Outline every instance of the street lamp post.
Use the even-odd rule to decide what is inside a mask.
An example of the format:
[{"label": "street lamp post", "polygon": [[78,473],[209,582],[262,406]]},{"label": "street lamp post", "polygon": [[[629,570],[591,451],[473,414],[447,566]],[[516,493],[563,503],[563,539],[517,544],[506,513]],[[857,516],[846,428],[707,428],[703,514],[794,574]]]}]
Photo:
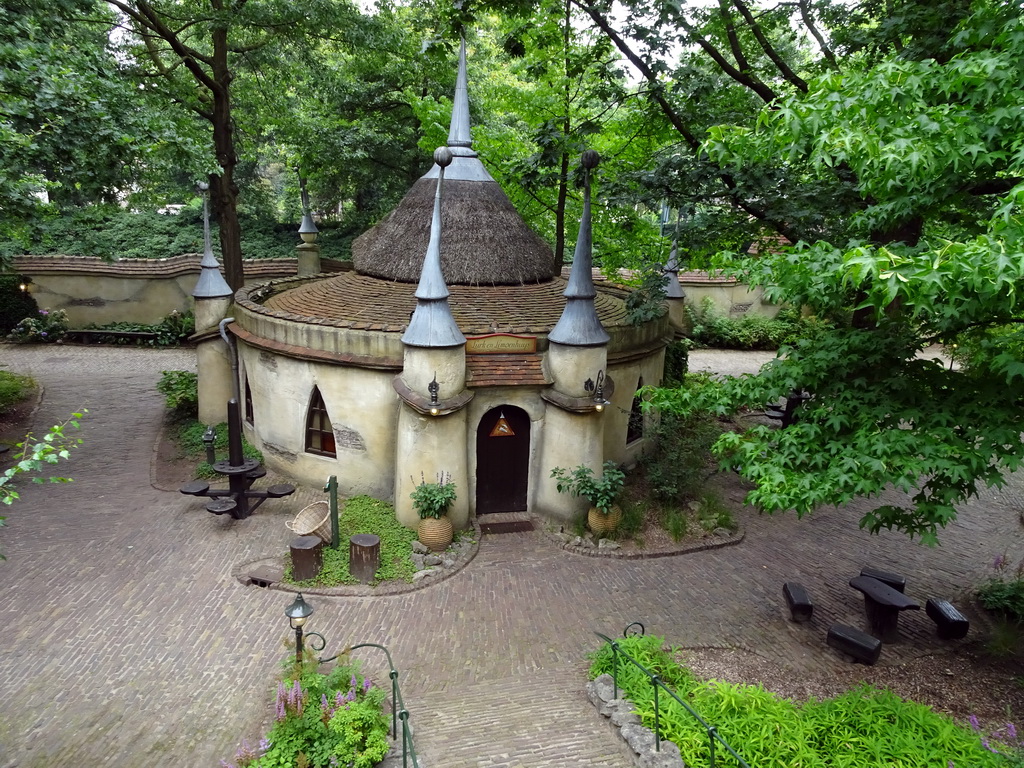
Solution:
[{"label": "street lamp post", "polygon": [[296,663],[301,666],[304,652],[304,637],[316,638],[320,641],[318,645],[315,640],[310,640],[310,647],[317,651],[323,650],[326,644],[325,638],[318,632],[304,632],[305,621],[314,613],[314,608],[305,601],[301,593],[297,593],[295,600],[285,609],[285,614],[289,619],[291,628],[295,630],[296,640]]}]

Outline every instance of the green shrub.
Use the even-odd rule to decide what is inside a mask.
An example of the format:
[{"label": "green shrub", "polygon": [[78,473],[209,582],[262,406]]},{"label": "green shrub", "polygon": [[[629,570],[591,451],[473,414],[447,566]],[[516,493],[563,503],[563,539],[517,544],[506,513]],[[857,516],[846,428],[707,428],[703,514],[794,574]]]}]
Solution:
[{"label": "green shrub", "polygon": [[0,370],[0,414],[6,413],[19,403],[27,398],[36,386],[35,381],[30,377]]},{"label": "green shrub", "polygon": [[653,445],[640,462],[646,476],[649,493],[657,500],[679,504],[696,497],[705,482],[711,457],[711,447],[721,432],[716,420],[708,414],[696,413],[685,417],[663,411],[652,435]]},{"label": "green shrub", "polygon": [[[205,461],[205,445],[202,439],[208,427],[194,418],[177,419],[176,440],[181,450],[185,455],[199,460],[196,470],[196,477],[206,479],[216,479],[224,477],[215,471],[211,465]],[[226,423],[221,423],[213,427],[215,434],[214,449],[219,461],[227,458],[229,443],[228,427]],[[264,458],[261,452],[242,435],[242,448],[243,458],[263,462]]]},{"label": "green shrub", "polygon": [[187,342],[188,338],[195,333],[195,315],[190,311],[183,314],[175,311],[156,324],[148,324],[125,322],[115,322],[102,325],[92,324],[85,327],[91,330],[107,330],[119,332],[139,332],[155,334],[153,339],[137,339],[118,337],[113,335],[109,337],[99,336],[94,339],[99,342],[126,345],[161,347],[179,346]]},{"label": "green shrub", "polygon": [[24,318],[16,324],[8,335],[8,339],[17,343],[55,343],[63,340],[70,326],[66,312],[62,310],[55,310],[41,309],[34,314]]},{"label": "green shrub", "polygon": [[790,344],[820,326],[821,322],[814,318],[802,318],[796,308],[783,308],[774,319],[755,314],[747,314],[735,319],[721,314],[710,297],[705,297],[697,307],[688,304],[685,309],[691,328],[688,336],[692,343],[698,346],[728,349],[755,350],[774,350],[785,344]]},{"label": "green shrub", "polygon": [[165,403],[177,418],[196,418],[198,414],[198,377],[196,373],[187,371],[174,370],[161,372],[161,378],[157,384],[157,390],[165,396]]},{"label": "green shrub", "polygon": [[388,733],[389,721],[383,710],[384,692],[363,677],[357,663],[339,664],[327,675],[316,672],[314,659],[296,671],[294,661],[287,662],[293,671],[278,683],[274,707],[275,720],[266,737],[255,748],[243,741],[234,758],[234,764],[220,763],[239,768],[292,768],[296,766],[347,766],[351,768],[371,768],[383,760],[389,750]]},{"label": "green shrub", "polygon": [[[116,205],[94,205],[62,211],[60,215],[31,222],[24,236],[21,250],[27,254],[61,254],[98,257],[109,260],[131,258],[149,259],[168,258],[187,253],[201,253],[203,249],[202,205],[198,197],[174,215],[152,212],[133,212]],[[297,232],[298,222],[279,222],[241,210],[239,214],[242,252],[247,259],[294,257],[296,245],[300,242]],[[351,241],[358,232],[352,223],[319,222],[321,253],[324,258],[349,259]],[[215,254],[219,256],[219,232],[217,222],[211,221],[211,237]]]},{"label": "green shrub", "polygon": [[405,527],[397,520],[393,506],[385,502],[366,496],[357,496],[345,501],[343,515],[339,509],[339,540],[343,544],[336,550],[326,546],[323,551],[323,567],[316,579],[294,582],[290,563],[286,568],[284,580],[302,587],[321,586],[331,586],[360,583],[349,572],[349,549],[346,543],[355,534],[374,534],[380,538],[380,566],[376,573],[374,582],[397,580],[411,582],[415,567],[411,559],[412,543],[416,538],[416,531]]},{"label": "green shrub", "polygon": [[39,308],[37,303],[30,293],[20,289],[21,281],[17,275],[0,275],[0,335],[5,336],[24,318],[37,315]]},{"label": "green shrub", "polygon": [[995,575],[980,586],[977,591],[978,599],[985,608],[998,614],[1007,619],[1024,624],[1024,559],[1016,567],[1012,566],[1005,554],[997,557],[993,564]]},{"label": "green shrub", "polygon": [[[978,734],[923,705],[898,698],[895,694],[864,685],[832,699],[799,703],[777,696],[757,686],[697,680],[664,649],[661,637],[630,637],[618,641],[619,646],[652,672],[718,731],[719,735],[751,766],[840,766],[847,768],[885,768],[898,765],[907,768],[996,768],[1009,765],[1005,756],[986,748]],[[706,765],[708,757],[708,734],[702,725],[664,692],[659,693],[661,737],[678,745],[686,765]],[[653,690],[648,677],[620,659],[618,681],[622,696],[633,702],[644,726],[654,728]],[[590,677],[612,672],[612,650],[606,645],[591,655]]]}]

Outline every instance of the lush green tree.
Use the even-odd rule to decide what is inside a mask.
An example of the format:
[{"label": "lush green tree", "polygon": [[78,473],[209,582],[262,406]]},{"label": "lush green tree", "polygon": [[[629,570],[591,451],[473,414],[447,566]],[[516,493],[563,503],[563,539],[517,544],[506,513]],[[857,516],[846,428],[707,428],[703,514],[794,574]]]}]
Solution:
[{"label": "lush green tree", "polygon": [[357,8],[346,0],[314,0],[300,4],[274,0],[156,0],[109,0],[119,13],[125,31],[124,52],[134,64],[133,74],[144,87],[169,102],[180,106],[209,127],[215,164],[209,175],[212,205],[219,222],[219,235],[226,280],[235,289],[243,284],[241,237],[238,215],[238,187],[236,174],[239,164],[234,107],[234,83],[244,71],[258,72],[259,67],[287,56],[309,36],[356,35],[363,19]]},{"label": "lush green tree", "polygon": [[17,240],[31,221],[64,208],[89,202],[114,201],[140,182],[150,168],[178,155],[181,145],[170,117],[137,98],[137,88],[125,77],[108,38],[115,20],[105,5],[91,0],[60,0],[44,3],[33,0],[19,0],[0,5],[0,237]]},{"label": "lush green tree", "polygon": [[[816,189],[838,184],[846,192],[840,200],[822,199],[817,208],[839,207],[842,221],[817,216],[818,226],[790,227],[794,244],[763,251],[756,258],[742,253],[723,254],[718,265],[765,290],[771,299],[805,307],[835,324],[787,349],[759,375],[692,390],[661,390],[651,400],[655,406],[677,411],[703,406],[721,412],[762,404],[803,388],[813,396],[800,410],[797,423],[783,430],[764,428],[724,436],[717,446],[723,458],[757,485],[749,499],[766,510],[795,509],[799,514],[894,487],[910,494],[907,503],[879,506],[860,521],[868,529],[898,528],[934,544],[939,529],[956,517],[956,508],[984,485],[999,485],[1024,459],[1024,365],[1017,334],[1005,331],[1024,322],[1020,285],[1024,284],[1024,116],[1017,97],[1024,85],[1024,22],[1015,6],[981,1],[941,42],[930,28],[919,46],[912,34],[892,35],[900,42],[883,55],[855,55],[762,107],[754,125],[711,128],[702,148],[724,175],[770,164]],[[970,364],[957,370],[919,355],[928,344],[972,341]]]}]

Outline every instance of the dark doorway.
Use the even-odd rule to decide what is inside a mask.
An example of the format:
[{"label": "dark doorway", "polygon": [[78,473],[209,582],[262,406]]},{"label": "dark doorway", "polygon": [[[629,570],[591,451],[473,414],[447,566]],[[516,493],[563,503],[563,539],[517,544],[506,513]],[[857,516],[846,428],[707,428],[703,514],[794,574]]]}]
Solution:
[{"label": "dark doorway", "polygon": [[526,511],[529,476],[530,422],[529,416],[521,408],[506,405],[489,410],[482,418],[477,429],[476,514]]}]

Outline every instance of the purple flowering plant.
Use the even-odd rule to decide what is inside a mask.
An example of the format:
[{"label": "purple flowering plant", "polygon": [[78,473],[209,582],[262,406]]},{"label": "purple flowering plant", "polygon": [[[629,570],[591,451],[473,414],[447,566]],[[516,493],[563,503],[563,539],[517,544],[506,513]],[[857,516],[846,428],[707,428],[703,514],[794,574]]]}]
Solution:
[{"label": "purple flowering plant", "polygon": [[977,590],[979,600],[983,607],[998,614],[1011,621],[1024,622],[1024,558],[1015,564],[1004,552],[996,556],[992,564],[994,575],[984,582]]},{"label": "purple flowering plant", "polygon": [[70,326],[67,314],[64,310],[51,311],[43,309],[34,314],[23,319],[12,329],[7,338],[11,341],[19,343],[53,343],[62,341]]},{"label": "purple flowering plant", "polygon": [[321,673],[315,660],[299,665],[289,656],[284,678],[277,683],[273,704],[274,720],[269,731],[256,748],[243,740],[232,762],[221,760],[223,768],[284,768],[296,765],[321,766],[345,766],[349,768],[371,768],[383,759],[389,749],[388,732],[389,720],[383,710],[385,694],[360,672],[356,663],[339,664],[327,674]]}]

